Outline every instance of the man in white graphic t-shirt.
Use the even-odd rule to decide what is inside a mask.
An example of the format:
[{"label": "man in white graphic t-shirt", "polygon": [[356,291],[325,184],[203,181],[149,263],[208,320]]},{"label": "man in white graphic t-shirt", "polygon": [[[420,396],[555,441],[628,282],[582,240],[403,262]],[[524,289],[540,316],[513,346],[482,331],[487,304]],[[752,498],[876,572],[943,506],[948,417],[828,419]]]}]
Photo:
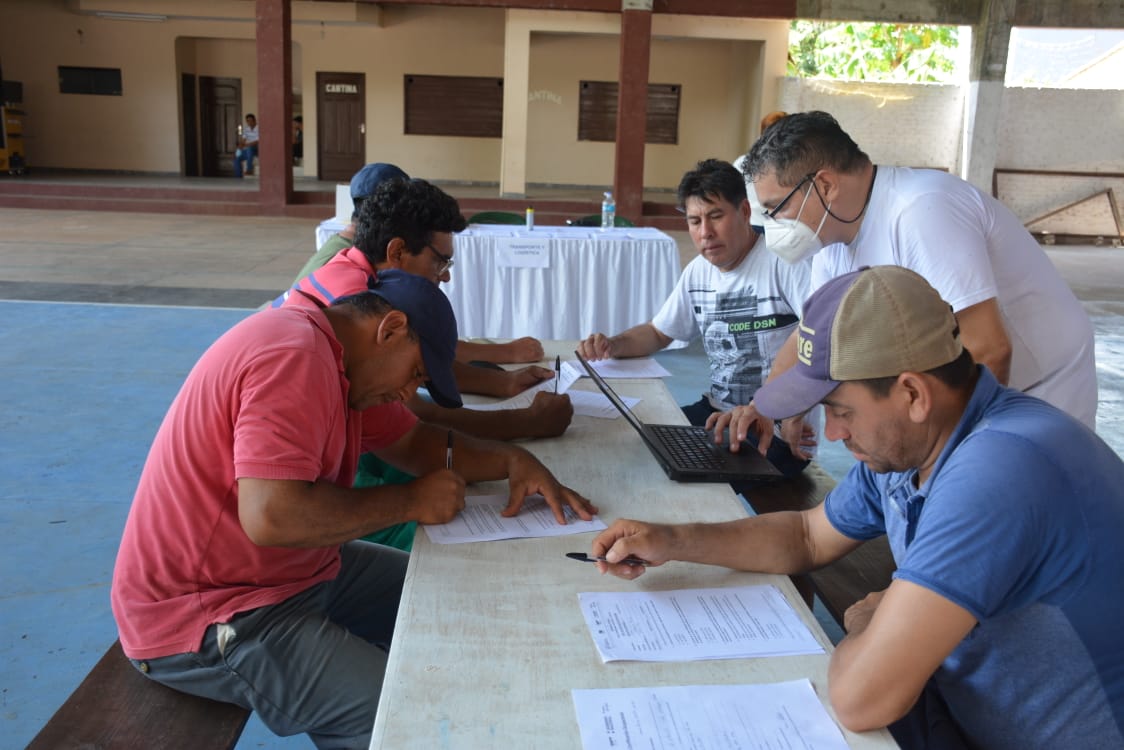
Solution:
[{"label": "man in white graphic t-shirt", "polygon": [[[757,245],[758,236],[749,228],[750,207],[742,174],[728,162],[708,158],[683,176],[678,188],[678,206],[687,216],[688,230],[699,255],[686,266],[672,293],[653,319],[613,336],[595,332],[580,344],[580,352],[589,360],[648,356],[678,340],[688,341],[701,334],[708,357],[711,386],[698,402],[682,407],[692,424],[703,425],[712,415],[749,402],[768,376],[773,358],[796,326],[809,289],[810,263],[787,264]],[[788,477],[797,474],[807,465],[815,435],[809,429],[796,453],[782,440],[773,441],[774,448],[765,456]]]}]

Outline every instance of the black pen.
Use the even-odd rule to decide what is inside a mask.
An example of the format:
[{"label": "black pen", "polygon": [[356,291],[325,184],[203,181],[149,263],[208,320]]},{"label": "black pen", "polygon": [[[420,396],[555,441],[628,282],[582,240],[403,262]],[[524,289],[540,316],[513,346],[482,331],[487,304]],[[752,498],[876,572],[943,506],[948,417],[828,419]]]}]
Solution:
[{"label": "black pen", "polygon": [[558,382],[560,378],[560,356],[556,356],[555,369],[556,376],[555,380],[554,389],[554,393],[557,394],[558,392]]},{"label": "black pen", "polygon": [[[581,552],[566,553],[566,557],[575,560],[589,562],[601,562],[612,563],[602,556],[591,556]],[[623,564],[634,567],[651,565],[649,562],[632,556],[621,559],[618,564]]]},{"label": "black pen", "polygon": [[446,468],[451,470],[453,463],[452,455],[453,445],[453,431],[449,429],[447,437],[446,462]]}]

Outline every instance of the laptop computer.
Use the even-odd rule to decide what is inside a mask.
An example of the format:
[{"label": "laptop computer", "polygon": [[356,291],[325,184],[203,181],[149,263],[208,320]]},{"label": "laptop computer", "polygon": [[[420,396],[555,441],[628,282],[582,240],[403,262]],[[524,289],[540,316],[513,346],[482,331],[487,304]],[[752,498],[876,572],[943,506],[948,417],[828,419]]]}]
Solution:
[{"label": "laptop computer", "polygon": [[682,482],[720,482],[771,481],[781,478],[781,473],[753,447],[747,444],[737,453],[731,453],[727,444],[715,444],[713,434],[702,427],[687,425],[644,424],[581,354],[575,351],[579,361],[597,386],[637,432],[670,479]]}]

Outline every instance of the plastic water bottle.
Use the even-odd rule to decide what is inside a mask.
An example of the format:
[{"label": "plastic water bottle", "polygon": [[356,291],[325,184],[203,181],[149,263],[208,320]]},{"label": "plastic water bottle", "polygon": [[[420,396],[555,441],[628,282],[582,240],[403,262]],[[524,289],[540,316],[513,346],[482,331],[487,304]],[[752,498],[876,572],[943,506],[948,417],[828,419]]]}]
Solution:
[{"label": "plastic water bottle", "polygon": [[525,225],[527,231],[533,230],[534,226],[534,211],[533,207],[528,207],[526,210],[526,221]]},{"label": "plastic water bottle", "polygon": [[606,191],[601,205],[601,230],[612,229],[615,225],[615,202],[611,192]]}]

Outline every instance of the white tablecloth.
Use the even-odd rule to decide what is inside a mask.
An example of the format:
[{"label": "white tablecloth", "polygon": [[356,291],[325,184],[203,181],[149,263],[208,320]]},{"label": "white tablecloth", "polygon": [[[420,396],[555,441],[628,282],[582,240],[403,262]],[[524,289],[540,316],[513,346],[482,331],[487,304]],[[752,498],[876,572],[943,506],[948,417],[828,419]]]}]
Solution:
[{"label": "white tablecloth", "polygon": [[[541,339],[581,339],[596,331],[612,335],[652,318],[671,291],[681,270],[676,242],[664,232],[646,227],[603,230],[592,228],[546,226],[528,232],[520,226],[474,225],[455,236],[455,265],[451,272],[452,281],[441,286],[452,303],[461,337],[506,339],[532,335]],[[505,265],[500,246],[512,239],[547,239],[547,268],[527,268]],[[317,227],[317,247],[344,224],[331,218]]]}]

